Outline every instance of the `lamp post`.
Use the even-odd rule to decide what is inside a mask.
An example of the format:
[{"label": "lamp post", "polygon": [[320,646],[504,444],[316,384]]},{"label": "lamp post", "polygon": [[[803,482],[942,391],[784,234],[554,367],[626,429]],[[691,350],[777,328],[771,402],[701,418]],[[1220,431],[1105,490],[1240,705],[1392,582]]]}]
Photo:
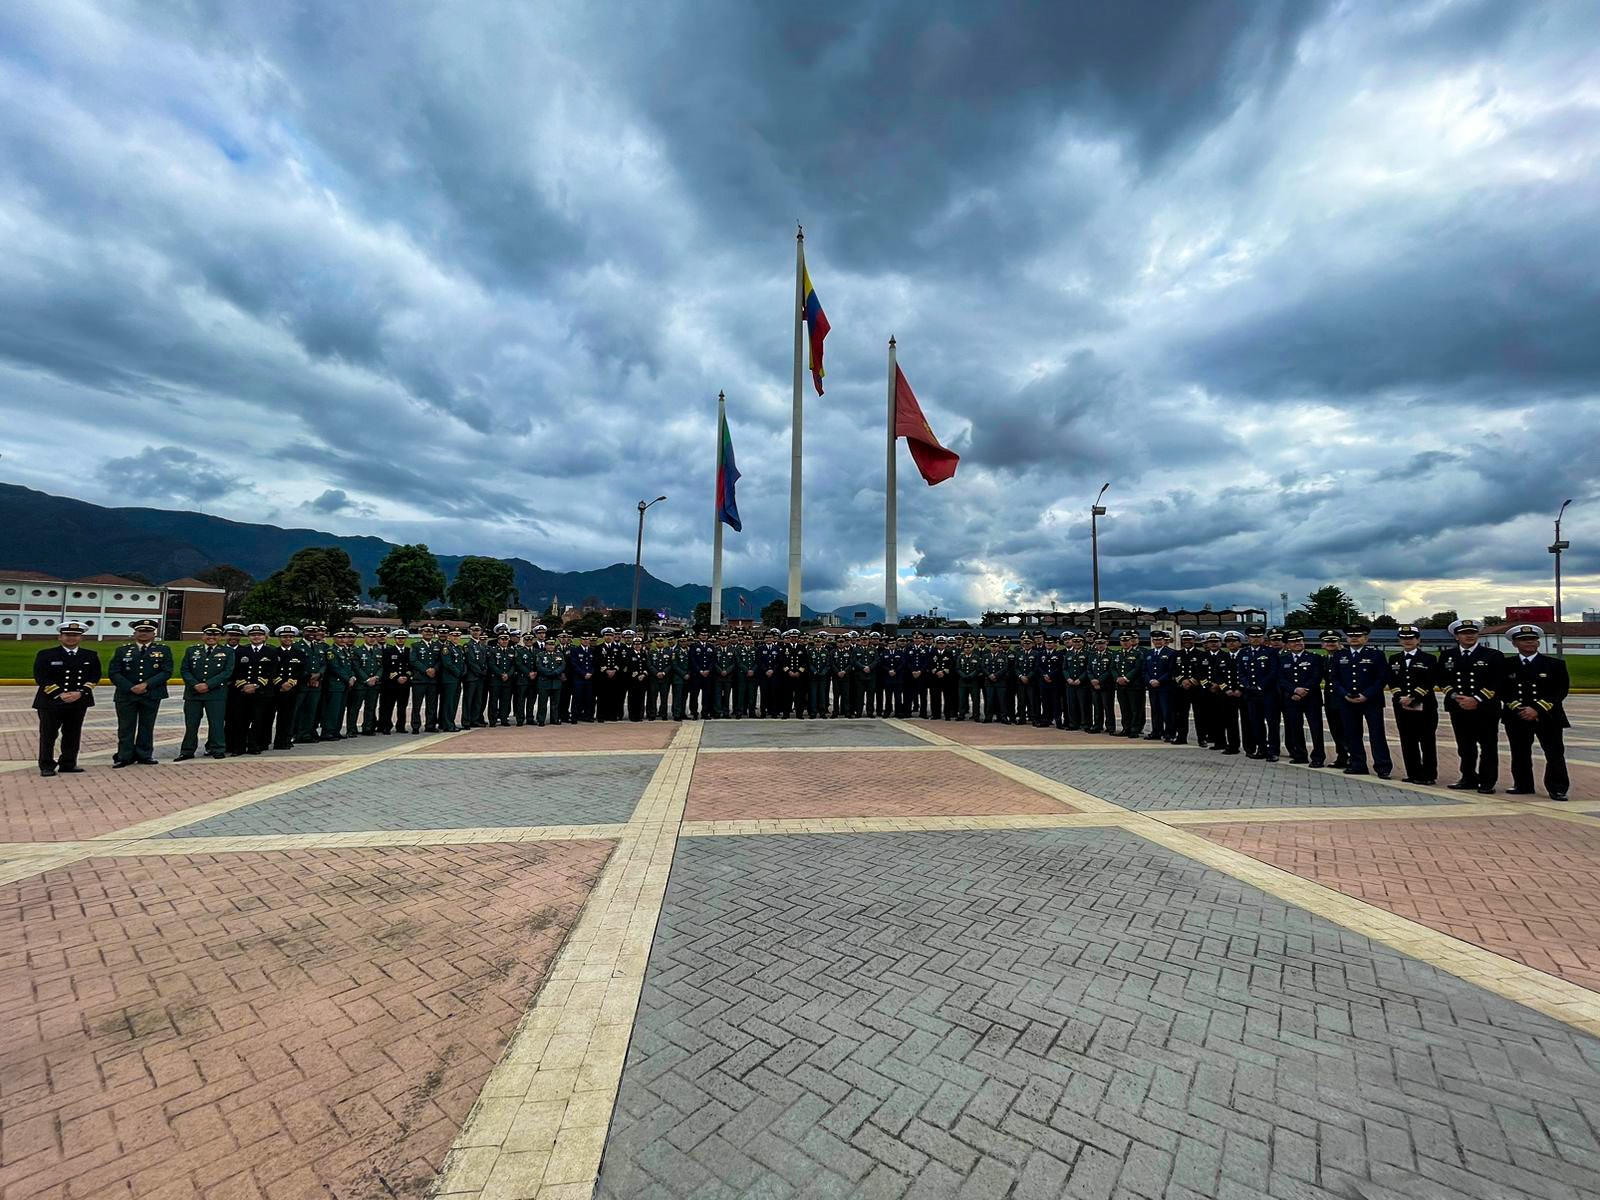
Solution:
[{"label": "lamp post", "polygon": [[1098,563],[1097,517],[1106,514],[1106,508],[1099,503],[1109,486],[1108,482],[1103,485],[1091,506],[1091,536],[1093,592],[1093,613],[1094,629],[1097,636],[1101,631],[1100,593]]},{"label": "lamp post", "polygon": [[1569,497],[1561,506],[1555,520],[1555,539],[1547,549],[1554,557],[1555,609],[1556,639],[1555,648],[1557,656],[1564,655],[1564,640],[1562,634],[1561,556],[1563,551],[1569,548],[1570,543],[1561,538],[1561,521],[1566,508],[1573,502]]},{"label": "lamp post", "polygon": [[642,537],[645,514],[648,508],[668,498],[662,495],[649,502],[640,499],[637,505],[639,515],[635,566],[630,617],[630,625],[637,625],[637,616],[639,600],[642,553]]}]

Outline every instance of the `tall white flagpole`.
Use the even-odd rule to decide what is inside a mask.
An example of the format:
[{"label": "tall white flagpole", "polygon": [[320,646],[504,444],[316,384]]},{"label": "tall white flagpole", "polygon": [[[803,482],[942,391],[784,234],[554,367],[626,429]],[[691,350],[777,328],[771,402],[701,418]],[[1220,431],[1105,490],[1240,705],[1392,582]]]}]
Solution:
[{"label": "tall white flagpole", "polygon": [[796,280],[795,285],[793,389],[788,579],[786,600],[788,616],[798,623],[801,613],[801,568],[802,556],[801,523],[803,411],[804,291],[803,227],[797,226]]},{"label": "tall white flagpole", "polygon": [[886,468],[885,565],[885,624],[890,626],[898,625],[897,591],[897,492],[896,467],[896,341],[891,335],[888,348]]},{"label": "tall white flagpole", "polygon": [[723,524],[717,498],[721,477],[721,453],[723,445],[722,433],[725,419],[725,394],[719,391],[718,404],[718,419],[716,425],[716,442],[713,493],[714,522],[713,558],[709,624],[714,628],[721,626],[722,561],[723,557]]}]

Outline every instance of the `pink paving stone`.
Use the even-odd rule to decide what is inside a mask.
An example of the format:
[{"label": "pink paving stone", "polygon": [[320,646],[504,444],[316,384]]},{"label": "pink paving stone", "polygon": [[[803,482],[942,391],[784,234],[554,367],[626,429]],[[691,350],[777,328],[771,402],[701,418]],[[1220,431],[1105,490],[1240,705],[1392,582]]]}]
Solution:
[{"label": "pink paving stone", "polygon": [[295,852],[85,861],[0,890],[0,1195],[15,1200],[44,1196],[310,1195],[349,1198],[423,1194],[603,866],[612,843],[584,842]]},{"label": "pink paving stone", "polygon": [[685,818],[694,821],[890,816],[998,815],[1071,812],[1075,809],[949,752],[860,751],[819,753],[783,752],[705,754],[696,759]]},{"label": "pink paving stone", "polygon": [[45,841],[86,839],[329,766],[328,759],[283,759],[259,758],[212,760],[202,758],[187,763],[116,770],[108,766],[87,766],[83,774],[42,778],[34,769],[0,773],[0,841]]}]

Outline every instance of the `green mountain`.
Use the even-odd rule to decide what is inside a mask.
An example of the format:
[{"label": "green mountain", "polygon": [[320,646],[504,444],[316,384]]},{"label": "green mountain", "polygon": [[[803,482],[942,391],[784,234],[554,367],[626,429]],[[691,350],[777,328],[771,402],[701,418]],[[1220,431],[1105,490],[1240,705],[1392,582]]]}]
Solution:
[{"label": "green mountain", "polygon": [[[348,553],[366,588],[374,582],[376,566],[394,545],[377,537],[336,535],[316,530],[237,522],[196,512],[129,507],[109,508],[5,483],[0,488],[0,568],[35,570],[64,578],[136,573],[158,583],[195,574],[220,563],[230,563],[261,579],[282,567],[295,551],[310,546],[338,546]],[[553,572],[521,558],[511,558],[516,588],[526,608],[545,609],[558,596],[563,604],[577,604],[592,596],[606,607],[627,607],[632,599],[633,565],[619,562],[593,571]],[[640,606],[688,617],[698,603],[709,600],[710,588],[704,585],[671,585],[645,571],[641,572]],[[784,594],[769,587],[749,588],[723,588],[723,611],[731,616],[758,616],[762,607]],[[453,579],[462,557],[438,554],[438,561],[447,578]]]}]

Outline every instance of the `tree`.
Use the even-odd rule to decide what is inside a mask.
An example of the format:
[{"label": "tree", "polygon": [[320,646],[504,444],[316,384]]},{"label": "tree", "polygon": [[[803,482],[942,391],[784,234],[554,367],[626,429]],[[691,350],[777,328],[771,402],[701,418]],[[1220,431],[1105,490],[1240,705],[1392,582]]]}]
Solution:
[{"label": "tree", "polygon": [[1303,606],[1287,614],[1286,625],[1303,629],[1342,628],[1359,617],[1359,608],[1353,598],[1336,585],[1327,585],[1311,593]]},{"label": "tree", "polygon": [[1430,616],[1415,622],[1419,628],[1434,629],[1447,629],[1450,624],[1458,619],[1458,613],[1454,610],[1443,610],[1434,613]]},{"label": "tree", "polygon": [[256,581],[249,573],[231,564],[217,564],[195,575],[198,580],[223,590],[225,594],[224,603],[224,613],[239,612],[239,606]]},{"label": "tree", "polygon": [[1390,614],[1384,613],[1373,618],[1372,625],[1374,629],[1393,629],[1398,628],[1399,624],[1398,620]]},{"label": "tree", "polygon": [[435,557],[425,544],[407,544],[394,547],[376,568],[377,585],[370,589],[371,596],[394,605],[402,625],[413,624],[429,601],[442,599],[446,588],[446,581]]},{"label": "tree", "polygon": [[693,612],[692,625],[697,629],[704,629],[710,626],[710,601],[697,603]]},{"label": "tree", "polygon": [[354,608],[360,593],[360,577],[354,568],[347,552],[337,547],[307,547],[292,555],[285,567],[254,586],[241,602],[241,610],[248,621],[266,624],[271,629],[283,624],[320,623],[331,629],[340,627],[347,612]]},{"label": "tree", "polygon": [[493,623],[506,605],[507,596],[514,590],[514,573],[512,567],[502,560],[478,556],[467,556],[461,561],[456,578],[448,587],[448,598],[468,619],[487,626]]},{"label": "tree", "polygon": [[785,599],[779,598],[770,602],[762,608],[760,616],[762,625],[767,628],[784,628],[787,622],[787,603]]}]

